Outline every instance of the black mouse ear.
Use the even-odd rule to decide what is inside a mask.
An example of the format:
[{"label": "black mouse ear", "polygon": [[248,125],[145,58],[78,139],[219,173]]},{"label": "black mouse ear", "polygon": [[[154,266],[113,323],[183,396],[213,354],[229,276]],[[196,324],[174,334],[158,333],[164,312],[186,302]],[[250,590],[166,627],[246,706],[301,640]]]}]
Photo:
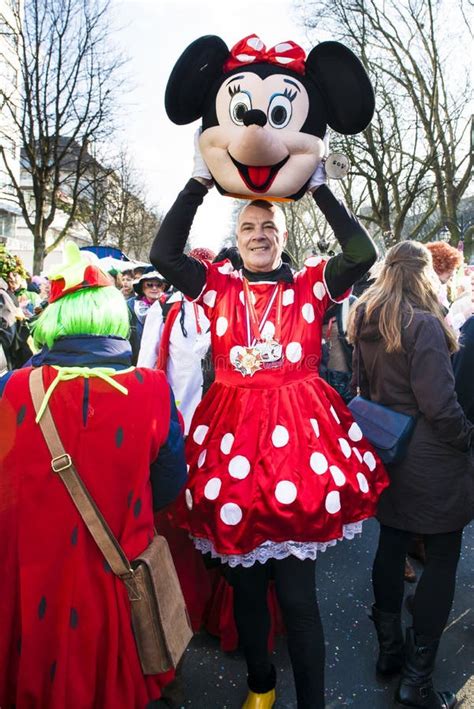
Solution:
[{"label": "black mouse ear", "polygon": [[167,114],[171,121],[179,125],[190,123],[202,116],[205,109],[206,100],[209,90],[222,71],[223,65],[229,54],[229,49],[222,39],[216,36],[208,35],[200,38],[191,43],[182,54],[174,66],[167,84],[165,95],[165,107]]},{"label": "black mouse ear", "polygon": [[364,66],[351,50],[337,42],[329,41],[318,44],[309,54],[305,64],[306,74],[319,88],[327,104],[327,122],[330,127],[339,133],[346,135],[350,135],[358,133],[365,129],[372,119],[375,107],[375,100],[373,88]]}]

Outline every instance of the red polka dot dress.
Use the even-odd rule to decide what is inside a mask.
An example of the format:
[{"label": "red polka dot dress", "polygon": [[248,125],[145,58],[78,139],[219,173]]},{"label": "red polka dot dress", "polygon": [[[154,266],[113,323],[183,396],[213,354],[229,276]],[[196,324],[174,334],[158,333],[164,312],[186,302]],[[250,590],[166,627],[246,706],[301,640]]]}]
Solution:
[{"label": "red polka dot dress", "polygon": [[[291,283],[258,282],[248,284],[247,299],[252,300],[263,339],[275,340],[278,332],[282,356],[278,363],[265,366],[242,366],[251,337],[242,272],[233,270],[229,262],[209,265],[205,288],[198,299],[211,323],[213,357],[216,380],[195,413],[188,440],[189,479],[182,508],[182,521],[200,552],[209,552],[232,565],[249,565],[292,554],[302,559],[316,557],[317,551],[342,538],[351,538],[361,530],[361,521],[375,514],[378,497],[389,482],[385,470],[340,397],[318,374],[321,352],[321,331],[324,312],[331,301],[324,280],[325,262],[318,257],[310,257]],[[283,288],[279,298],[275,297],[277,288]]]}]

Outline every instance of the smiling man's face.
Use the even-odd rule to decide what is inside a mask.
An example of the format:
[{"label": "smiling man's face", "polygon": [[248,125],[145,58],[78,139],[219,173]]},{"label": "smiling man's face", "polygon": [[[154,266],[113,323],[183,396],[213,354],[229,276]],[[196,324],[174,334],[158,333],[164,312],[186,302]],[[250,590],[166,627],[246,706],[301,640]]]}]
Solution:
[{"label": "smiling man's face", "polygon": [[237,226],[237,245],[245,267],[250,271],[257,272],[267,272],[273,270],[279,266],[281,259],[281,255],[287,240],[287,234],[284,216],[282,211],[269,203],[268,206],[262,207],[251,204],[243,209],[240,214]]}]

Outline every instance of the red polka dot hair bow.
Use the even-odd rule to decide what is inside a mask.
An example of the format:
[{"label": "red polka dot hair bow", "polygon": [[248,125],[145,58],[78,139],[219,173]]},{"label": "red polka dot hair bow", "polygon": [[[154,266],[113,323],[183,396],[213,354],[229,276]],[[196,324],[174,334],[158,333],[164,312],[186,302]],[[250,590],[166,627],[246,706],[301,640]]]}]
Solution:
[{"label": "red polka dot hair bow", "polygon": [[253,34],[238,42],[230,51],[230,56],[223,66],[224,74],[243,65],[262,62],[278,65],[292,70],[300,74],[304,75],[306,54],[300,46],[290,40],[276,45],[268,50],[260,38],[257,35]]}]

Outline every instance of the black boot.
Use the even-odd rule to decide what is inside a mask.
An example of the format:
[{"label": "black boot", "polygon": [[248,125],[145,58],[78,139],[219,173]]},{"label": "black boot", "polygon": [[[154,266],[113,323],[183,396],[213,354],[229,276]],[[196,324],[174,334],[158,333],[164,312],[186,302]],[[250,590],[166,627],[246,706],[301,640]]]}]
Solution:
[{"label": "black boot", "polygon": [[383,676],[389,676],[400,672],[403,664],[404,656],[404,642],[401,621],[401,614],[385,612],[378,609],[373,605],[371,617],[374,623],[376,629],[380,651],[376,665],[376,669],[377,673]]},{"label": "black boot", "polygon": [[428,709],[453,709],[457,703],[456,695],[449,691],[438,692],[433,688],[432,677],[439,641],[432,641],[428,643],[417,645],[413,628],[407,630],[405,653],[405,661],[399,686],[396,693],[396,700],[404,706]]}]

